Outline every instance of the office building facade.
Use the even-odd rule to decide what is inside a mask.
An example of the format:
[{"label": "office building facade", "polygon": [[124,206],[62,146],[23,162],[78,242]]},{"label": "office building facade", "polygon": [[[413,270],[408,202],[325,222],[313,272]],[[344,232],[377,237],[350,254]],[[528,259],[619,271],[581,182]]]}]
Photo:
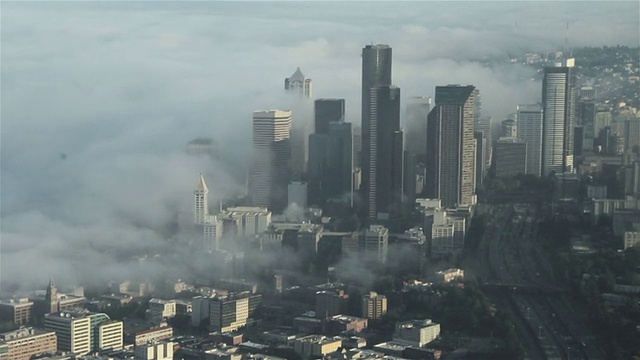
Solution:
[{"label": "office building facade", "polygon": [[542,175],[546,176],[552,173],[572,172],[573,168],[573,128],[575,124],[575,115],[576,95],[574,66],[576,61],[571,58],[557,63],[552,67],[545,67],[544,72],[542,95],[543,118]]},{"label": "office building facade", "polygon": [[253,162],[251,168],[250,188],[254,206],[266,207],[275,212],[281,212],[287,206],[287,188],[290,178],[291,144],[291,136],[292,114],[290,110],[269,110],[267,111],[254,111],[253,116]]},{"label": "office building facade", "polygon": [[386,296],[379,294],[375,292],[370,292],[362,297],[362,317],[369,319],[379,319],[387,314],[387,300]]},{"label": "office building facade", "polygon": [[398,213],[402,194],[403,135],[400,129],[400,89],[391,85],[391,73],[392,51],[388,45],[377,44],[365,46],[362,51],[362,150],[361,158],[362,164],[362,178],[361,189],[362,213],[369,222],[386,221]]},{"label": "office building facade", "polygon": [[7,352],[3,359],[12,360],[28,360],[35,356],[47,353],[55,353],[57,350],[57,337],[55,331],[44,331],[35,329],[31,327],[23,327],[17,330],[7,332],[0,334],[0,343],[4,343],[7,347]]},{"label": "office building facade", "polygon": [[429,115],[428,123],[427,156],[425,190],[427,197],[441,199],[443,206],[448,207],[453,207],[457,205],[475,205],[475,194],[476,184],[475,180],[476,142],[474,138],[474,116],[476,91],[473,86],[448,85],[436,87],[435,105]]},{"label": "office building facade", "polygon": [[512,137],[505,137],[497,140],[495,147],[495,177],[512,177],[521,174],[526,174],[527,168],[527,145],[525,141]]},{"label": "office building facade", "polygon": [[285,78],[284,85],[285,90],[290,93],[298,95],[304,98],[312,98],[312,81],[304,76],[299,67],[298,67],[291,77]]},{"label": "office building facade", "polygon": [[529,174],[540,177],[542,173],[541,161],[542,157],[542,144],[543,122],[543,113],[541,104],[533,104],[529,105],[517,105],[517,114],[518,138],[522,140],[526,143],[527,152],[526,156],[527,162],[526,174]]}]

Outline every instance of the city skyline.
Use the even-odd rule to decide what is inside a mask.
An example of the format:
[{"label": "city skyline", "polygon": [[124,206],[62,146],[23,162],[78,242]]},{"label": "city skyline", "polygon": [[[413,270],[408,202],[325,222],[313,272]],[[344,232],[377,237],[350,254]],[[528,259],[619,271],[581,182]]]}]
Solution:
[{"label": "city skyline", "polygon": [[[214,171],[204,171],[211,186],[211,200],[216,203],[224,194],[240,192],[243,187],[232,164],[248,164],[248,146],[235,151],[238,140],[247,143],[253,110],[286,106],[287,99],[281,95],[282,79],[299,65],[313,79],[315,96],[346,98],[346,121],[358,124],[360,81],[358,50],[373,38],[393,45],[395,53],[394,80],[406,96],[433,96],[434,86],[453,82],[472,83],[484,92],[483,110],[499,119],[502,113],[513,112],[514,104],[535,102],[540,94],[540,82],[520,81],[534,74],[531,69],[500,66],[492,68],[483,65],[474,55],[501,56],[511,47],[550,50],[565,47],[565,4],[546,4],[544,10],[558,6],[558,15],[544,21],[557,25],[534,31],[519,17],[518,4],[487,5],[484,14],[465,9],[466,15],[489,19],[487,14],[506,13],[497,24],[481,20],[476,26],[486,26],[487,31],[465,39],[465,22],[449,15],[450,27],[427,26],[409,13],[438,9],[445,15],[459,14],[442,3],[414,4],[415,8],[379,3],[386,15],[378,15],[381,24],[394,24],[398,16],[407,16],[406,23],[393,25],[386,36],[376,25],[350,24],[355,10],[364,10],[357,4],[350,4],[344,13],[321,13],[324,19],[336,14],[337,31],[318,28],[296,33],[289,46],[271,40],[292,30],[287,26],[250,41],[251,26],[232,35],[234,27],[222,31],[221,17],[238,18],[244,5],[228,5],[218,10],[202,4],[202,15],[190,15],[174,3],[158,10],[148,3],[128,7],[116,4],[104,4],[105,14],[92,4],[3,4],[3,125],[2,160],[3,276],[34,279],[34,275],[19,265],[34,262],[66,274],[74,273],[69,266],[56,263],[49,254],[65,257],[66,249],[77,248],[89,237],[103,247],[121,249],[133,243],[141,247],[161,245],[155,230],[173,218],[174,205],[190,197],[193,176],[205,168],[205,161],[183,155],[184,144],[202,134],[216,138],[225,161]],[[579,9],[571,29],[570,45],[636,43],[633,28],[637,3],[613,4],[589,4],[617,15],[616,28]],[[85,249],[89,263],[102,264],[114,275],[120,271],[90,248]],[[270,10],[265,21],[281,23],[280,12],[287,6],[260,4]],[[484,46],[494,34],[507,29],[503,47]],[[431,50],[415,50],[410,43],[431,40]],[[249,52],[270,60],[255,66],[246,56]],[[256,16],[245,13],[248,24],[260,23]],[[354,35],[338,42],[346,29],[353,30]],[[132,202],[132,195],[144,197],[146,202]],[[313,4],[298,5],[312,13]],[[164,16],[173,12],[181,15],[171,19]],[[246,77],[255,80],[253,84],[239,80]],[[211,17],[221,26],[211,25]],[[40,228],[27,226],[39,222]]]}]

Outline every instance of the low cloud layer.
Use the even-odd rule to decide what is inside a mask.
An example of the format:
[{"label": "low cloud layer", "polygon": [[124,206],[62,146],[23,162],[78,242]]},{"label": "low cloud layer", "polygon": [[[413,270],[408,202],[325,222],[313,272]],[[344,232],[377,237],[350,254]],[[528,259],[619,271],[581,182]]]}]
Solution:
[{"label": "low cloud layer", "polygon": [[[113,276],[131,269],[115,264],[121,250],[163,249],[166,245],[162,230],[175,218],[176,209],[190,206],[192,189],[200,171],[208,176],[212,201],[243,191],[250,141],[252,110],[292,106],[282,94],[283,80],[299,66],[313,80],[315,97],[345,97],[348,121],[359,122],[361,47],[373,41],[393,46],[393,78],[405,97],[433,94],[435,86],[455,83],[476,85],[482,93],[484,113],[500,120],[520,103],[539,102],[540,84],[531,80],[531,70],[516,64],[489,68],[476,61],[488,57],[507,58],[509,54],[527,50],[557,50],[566,46],[638,45],[638,2],[406,2],[402,3],[380,2],[315,3],[233,2],[40,2],[36,3],[2,3],[2,97],[1,186],[2,253],[0,266],[2,287],[15,282],[44,283],[50,274],[76,280],[71,274],[102,272]],[[183,154],[187,141],[197,137],[211,137],[218,143],[221,160],[208,161]],[[309,122],[294,115],[294,122]]]}]

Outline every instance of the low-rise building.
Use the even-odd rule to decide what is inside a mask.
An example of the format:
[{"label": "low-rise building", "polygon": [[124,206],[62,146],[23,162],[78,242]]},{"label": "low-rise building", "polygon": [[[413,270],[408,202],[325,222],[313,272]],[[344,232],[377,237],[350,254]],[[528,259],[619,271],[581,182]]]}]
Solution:
[{"label": "low-rise building", "polygon": [[435,281],[441,283],[448,283],[458,279],[463,279],[464,277],[464,270],[456,268],[452,268],[445,270],[436,272],[434,278]]},{"label": "low-rise building", "polygon": [[327,319],[325,324],[327,332],[332,333],[338,333],[345,332],[349,331],[358,333],[366,329],[368,325],[368,322],[366,318],[361,318],[353,316],[345,315],[337,315]]},{"label": "low-rise building", "polygon": [[149,301],[149,307],[147,311],[147,315],[151,318],[161,320],[173,317],[176,315],[176,300],[167,300],[154,298]]},{"label": "low-rise building", "polygon": [[174,348],[174,343],[169,341],[170,342],[157,342],[145,344],[140,345],[135,347],[135,360],[173,360]]},{"label": "low-rise building", "polygon": [[172,338],[174,333],[172,328],[165,323],[158,326],[144,326],[144,327],[132,325],[126,327],[126,334],[125,339],[127,343],[137,346],[149,343],[156,342]]},{"label": "low-rise building", "polygon": [[295,353],[303,357],[304,360],[313,357],[323,356],[336,351],[342,344],[342,340],[329,338],[317,335],[311,335],[294,340],[294,349]]},{"label": "low-rise building", "polygon": [[404,322],[400,322],[396,324],[395,331],[393,335],[393,339],[395,342],[402,343],[413,346],[422,347],[439,337],[440,331],[440,324],[434,323],[429,319],[425,319],[423,320],[412,320]]},{"label": "low-rise building", "polygon": [[47,353],[55,353],[57,350],[57,337],[55,332],[49,331],[38,330],[31,327],[28,327],[0,334],[0,341],[6,345],[6,354],[0,357],[9,360],[29,360],[31,357]]}]

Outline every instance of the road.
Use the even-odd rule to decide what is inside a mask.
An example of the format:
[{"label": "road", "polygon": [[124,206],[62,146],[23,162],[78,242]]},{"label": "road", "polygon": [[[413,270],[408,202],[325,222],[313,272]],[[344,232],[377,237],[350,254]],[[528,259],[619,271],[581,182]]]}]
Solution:
[{"label": "road", "polygon": [[567,301],[565,294],[566,290],[557,286],[550,266],[538,245],[538,223],[539,211],[537,205],[527,204],[482,204],[479,211],[487,214],[489,220],[475,256],[469,262],[469,273],[479,280],[486,295],[499,307],[512,313],[515,323],[516,331],[525,351],[525,359],[602,359],[606,358],[595,338],[588,333],[584,317],[574,311]]}]

